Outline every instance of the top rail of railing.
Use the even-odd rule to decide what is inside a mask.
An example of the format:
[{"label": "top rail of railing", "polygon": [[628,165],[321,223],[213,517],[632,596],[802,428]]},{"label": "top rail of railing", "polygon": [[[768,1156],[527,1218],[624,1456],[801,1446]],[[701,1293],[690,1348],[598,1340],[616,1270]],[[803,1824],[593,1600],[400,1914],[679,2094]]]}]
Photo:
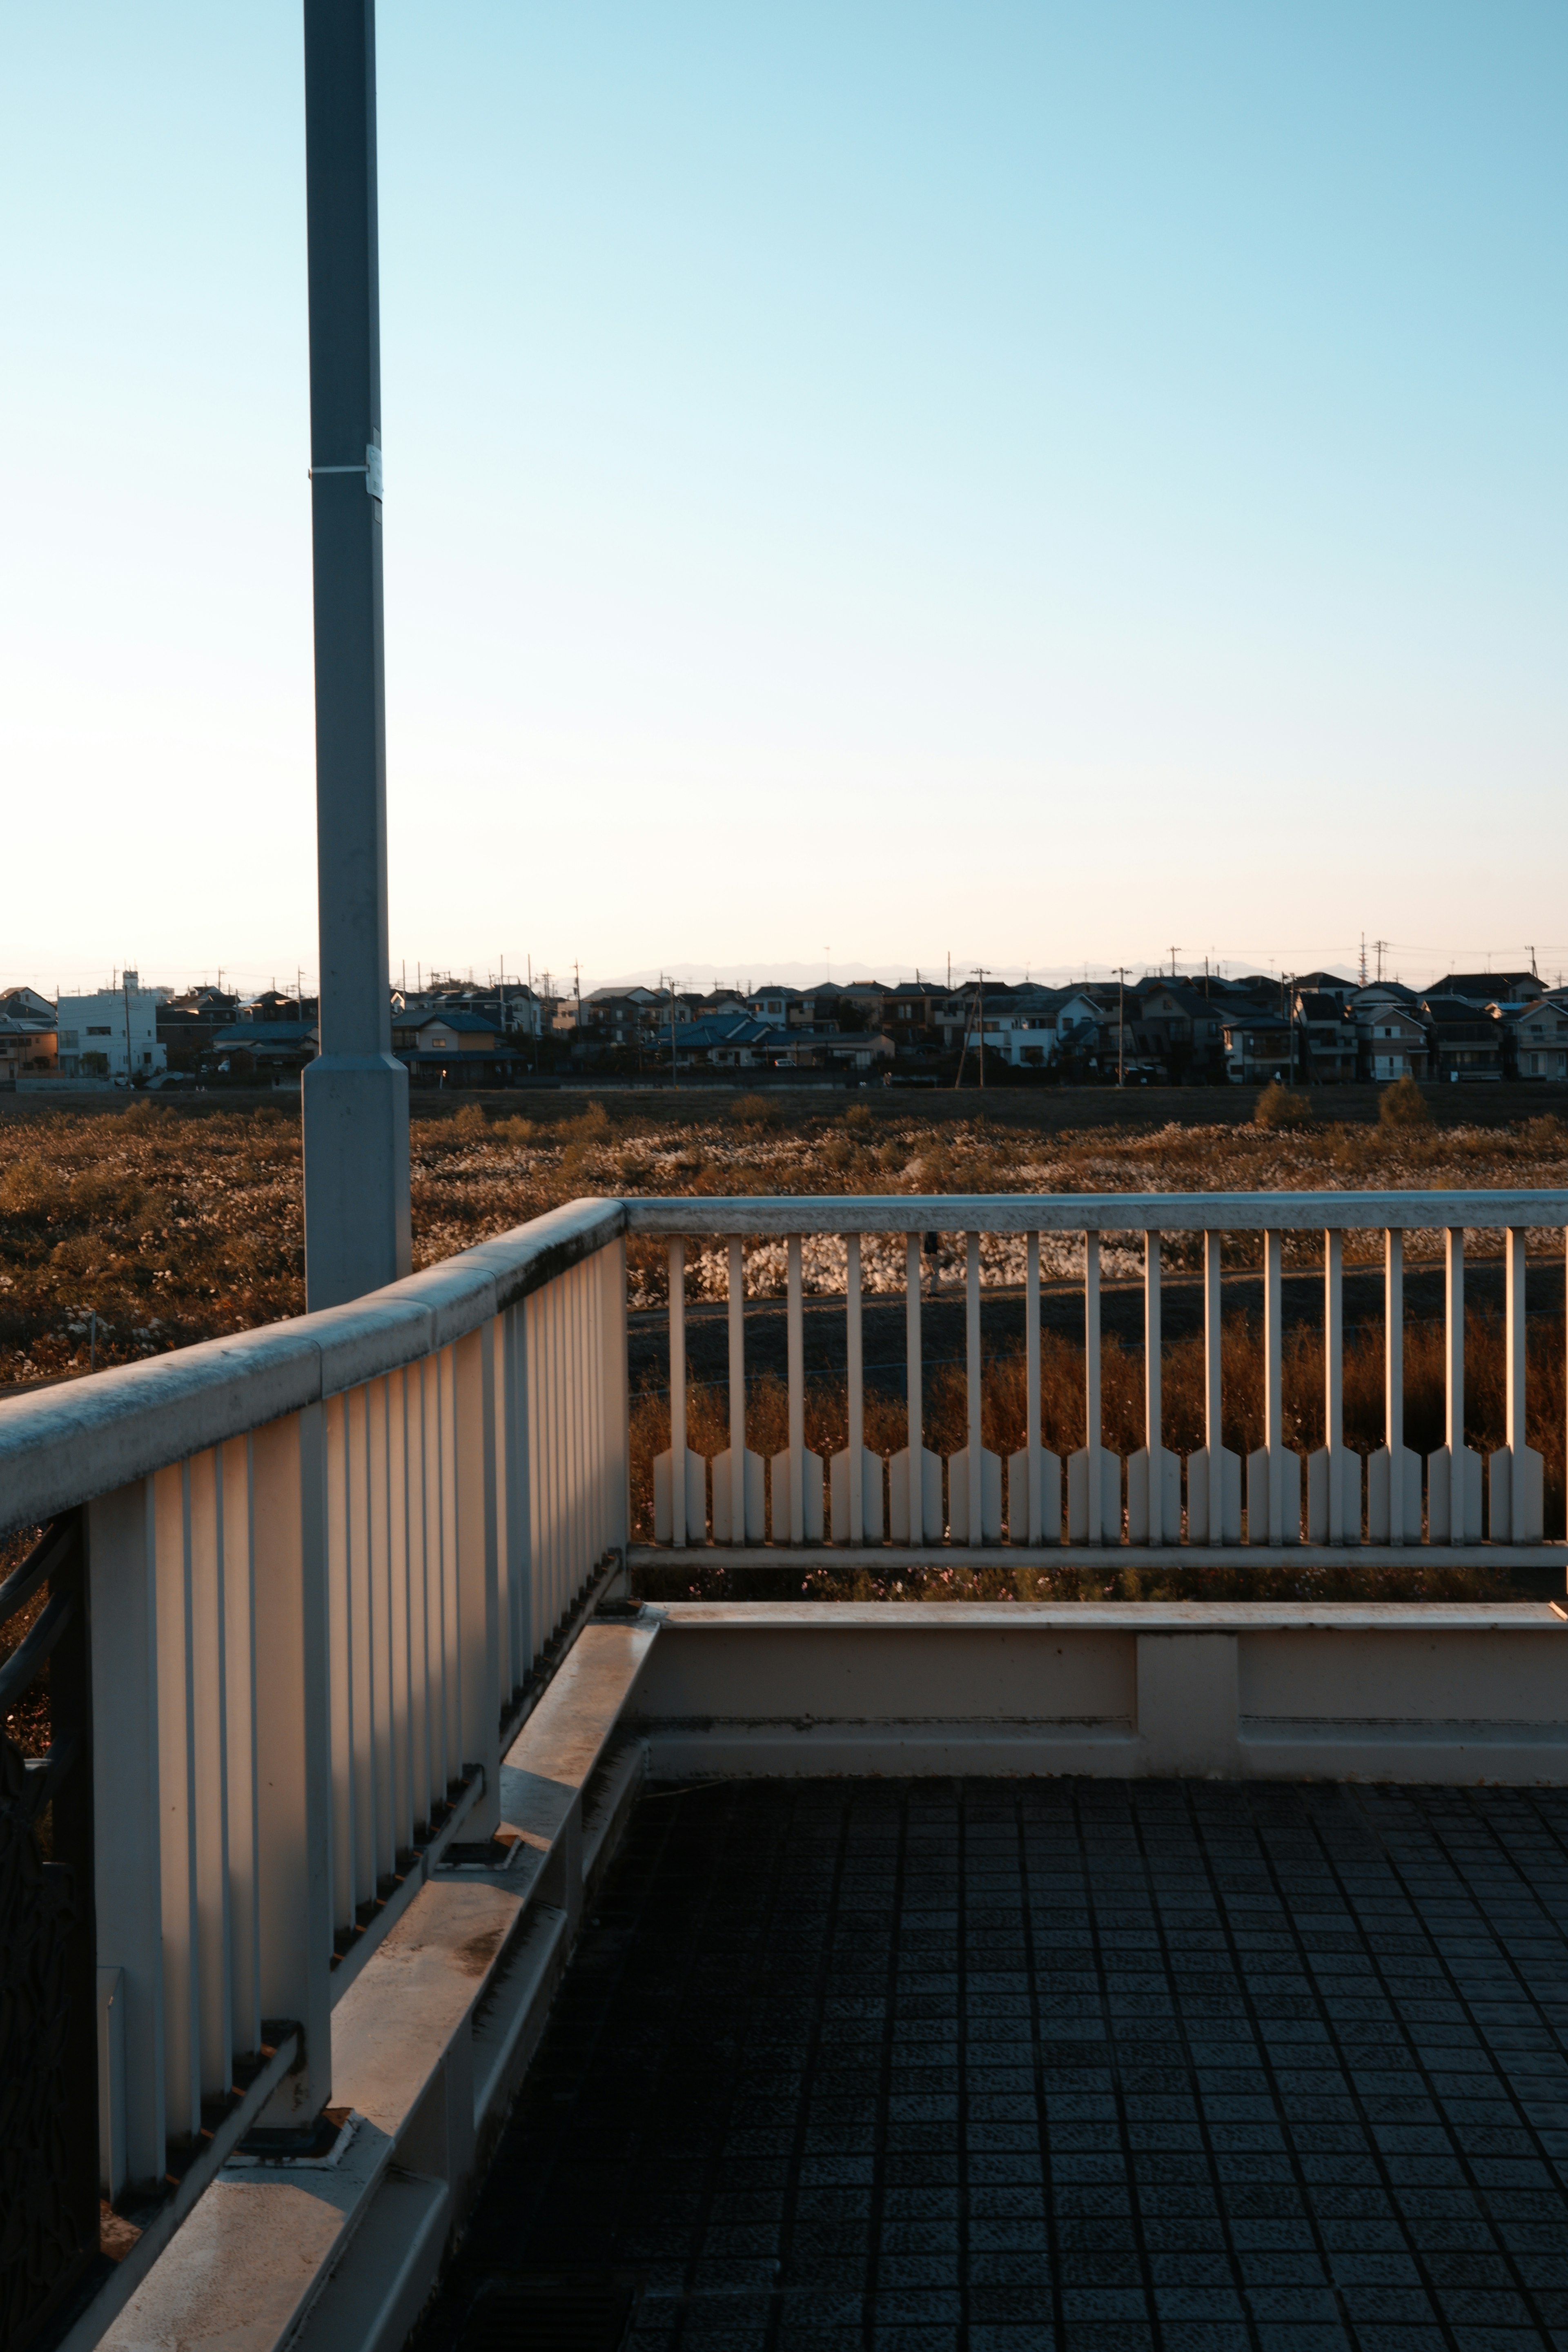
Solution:
[{"label": "top rail of railing", "polygon": [[364,1381],[392,1372],[456,1341],[616,1238],[626,1230],[622,1203],[610,1200],[576,1202],[346,1306],[200,1343],[137,1363],[0,1402],[0,1532],[45,1522],[58,1513]]},{"label": "top rail of railing", "polygon": [[1568,1192],[1521,1189],[1361,1192],[1331,1190],[1309,1192],[889,1195],[694,1196],[628,1199],[624,1204],[628,1233],[673,1237],[899,1234],[927,1230],[994,1233],[1100,1232],[1307,1231],[1568,1228]]}]

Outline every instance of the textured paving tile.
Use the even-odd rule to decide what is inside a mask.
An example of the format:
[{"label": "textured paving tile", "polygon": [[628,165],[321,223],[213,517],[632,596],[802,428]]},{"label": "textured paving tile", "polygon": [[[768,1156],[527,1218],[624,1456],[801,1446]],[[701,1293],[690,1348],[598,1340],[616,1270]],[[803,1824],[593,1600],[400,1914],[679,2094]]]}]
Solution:
[{"label": "textured paving tile", "polygon": [[647,1795],[582,1941],[452,2276],[422,2333],[417,2352],[458,2352],[476,2278],[490,2268],[635,2272],[643,2282],[637,2351],[994,2352],[1521,2352],[1568,2345],[1568,1795],[1551,1791],[977,1780],[743,1783]]}]

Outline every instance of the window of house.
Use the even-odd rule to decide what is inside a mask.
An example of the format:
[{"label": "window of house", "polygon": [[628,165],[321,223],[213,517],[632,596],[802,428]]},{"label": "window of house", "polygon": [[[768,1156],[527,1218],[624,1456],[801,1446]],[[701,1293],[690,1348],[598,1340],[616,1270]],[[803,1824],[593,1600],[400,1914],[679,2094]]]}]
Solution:
[{"label": "window of house", "polygon": [[95,1036],[108,1036],[112,1033],[109,1024],[100,1026],[94,1025],[89,1025],[86,1034]]}]

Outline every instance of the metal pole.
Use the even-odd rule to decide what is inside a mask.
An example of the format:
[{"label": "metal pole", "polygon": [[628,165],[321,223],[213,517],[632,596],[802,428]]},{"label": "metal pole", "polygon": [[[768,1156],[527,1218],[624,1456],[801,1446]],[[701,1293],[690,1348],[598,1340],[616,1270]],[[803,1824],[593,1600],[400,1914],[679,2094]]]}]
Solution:
[{"label": "metal pole", "polygon": [[320,1055],[303,1072],[307,1307],[313,1310],[345,1302],[408,1273],[411,1265],[407,1071],[391,1054],[385,792],[381,459],[374,0],[305,0],[304,13],[320,943]]}]

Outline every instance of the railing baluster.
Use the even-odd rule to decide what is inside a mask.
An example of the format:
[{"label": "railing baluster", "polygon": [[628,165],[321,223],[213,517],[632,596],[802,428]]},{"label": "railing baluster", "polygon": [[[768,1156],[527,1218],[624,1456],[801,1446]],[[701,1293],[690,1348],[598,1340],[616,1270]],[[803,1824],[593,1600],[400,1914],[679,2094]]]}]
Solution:
[{"label": "railing baluster", "polygon": [[[962,1530],[963,1539],[976,1547],[984,1541],[982,1429],[981,1314],[979,1234],[972,1231],[965,1235],[965,1338],[967,1419],[966,1524]],[[962,1532],[954,1527],[955,1537]]]},{"label": "railing baluster", "polygon": [[1161,1255],[1161,1242],[1158,1231],[1145,1231],[1144,1356],[1147,1544],[1161,1549],[1164,1541],[1164,1483],[1163,1475]]},{"label": "railing baluster", "polygon": [[366,1390],[363,1385],[351,1390],[346,1397],[347,1490],[349,1500],[349,1559],[350,1630],[353,1667],[352,1748],[353,1776],[354,1864],[353,1895],[356,1908],[373,1900],[376,1891],[375,1692],[374,1658],[373,1579],[370,1553],[370,1473]]},{"label": "railing baluster", "polygon": [[729,1239],[727,1255],[727,1313],[729,1448],[726,1455],[713,1465],[714,1537],[719,1539],[722,1532],[732,1546],[747,1540],[746,1483],[747,1464],[744,1324],[744,1250],[742,1238],[734,1235]]},{"label": "railing baluster", "polygon": [[1086,1540],[1091,1546],[1099,1546],[1106,1540],[1100,1463],[1103,1432],[1101,1391],[1101,1327],[1100,1237],[1097,1231],[1085,1234],[1085,1390],[1088,1517]]},{"label": "railing baluster", "polygon": [[788,1433],[788,1539],[799,1545],[805,1539],[805,1402],[802,1241],[800,1235],[790,1235],[786,1247],[787,1277],[786,1324]]},{"label": "railing baluster", "polygon": [[195,1959],[199,2031],[199,2097],[226,2096],[232,2081],[234,2051],[230,1994],[232,1974],[228,1836],[228,1798],[224,1549],[224,1500],[218,1455],[206,1449],[186,1464],[191,1619],[191,1794],[195,1903]]},{"label": "railing baluster", "polygon": [[1404,1236],[1402,1229],[1391,1228],[1385,1232],[1385,1443],[1392,1461],[1389,1499],[1389,1541],[1400,1545],[1408,1538],[1404,1521],[1405,1480],[1396,1474],[1404,1451]]},{"label": "railing baluster", "polygon": [[848,1541],[857,1547],[866,1540],[866,1462],[864,1442],[864,1408],[861,1239],[858,1233],[847,1235],[847,1365]]},{"label": "railing baluster", "polygon": [[367,1587],[370,1594],[372,1693],[371,1752],[374,1822],[373,1868],[378,1885],[395,1870],[397,1845],[394,1747],[391,1518],[390,1402],[388,1380],[370,1381],[365,1388]]},{"label": "railing baluster", "polygon": [[440,1571],[439,1592],[442,1675],[442,1748],[438,1795],[444,1799],[449,1788],[460,1778],[462,1767],[462,1666],[458,1612],[458,1485],[454,1350],[449,1345],[437,1351],[440,1479]]},{"label": "railing baluster", "polygon": [[398,1368],[386,1378],[386,1431],[389,1622],[388,1794],[388,1837],[394,1869],[396,1857],[412,1843],[410,1649],[411,1585],[405,1419],[405,1372]]},{"label": "railing baluster", "polygon": [[591,1570],[593,1556],[588,1466],[589,1409],[588,1401],[586,1270],[580,1263],[570,1269],[565,1279],[569,1314],[569,1376],[566,1389],[571,1448],[572,1547],[570,1604],[574,1607]]},{"label": "railing baluster", "polygon": [[1446,1445],[1428,1458],[1428,1540],[1458,1546],[1480,1538],[1480,1461],[1464,1443],[1465,1383],[1464,1280],[1464,1228],[1445,1228],[1446,1351]]},{"label": "railing baluster", "polygon": [[668,1247],[669,1284],[668,1331],[669,1360],[669,1407],[671,1439],[669,1465],[670,1542],[677,1548],[684,1547],[688,1541],[686,1499],[687,1406],[684,1310],[684,1240],[673,1239]]},{"label": "railing baluster", "polygon": [[1331,1476],[1331,1543],[1360,1541],[1362,1521],[1359,1472],[1361,1460],[1346,1447],[1343,1422],[1343,1360],[1344,1339],[1342,1268],[1342,1234],[1337,1230],[1326,1235],[1326,1411]]},{"label": "railing baluster", "polygon": [[1237,1543],[1240,1538],[1240,1460],[1223,1442],[1223,1359],[1222,1230],[1210,1229],[1204,1234],[1205,1369],[1205,1447],[1188,1461],[1188,1540],[1217,1546]]},{"label": "railing baluster", "polygon": [[624,1238],[618,1238],[598,1255],[605,1269],[605,1407],[608,1430],[605,1473],[609,1499],[609,1543],[624,1554],[629,1541],[629,1418],[626,1249]]},{"label": "railing baluster", "polygon": [[257,1756],[260,2003],[263,2018],[293,2020],[302,2028],[304,2050],[268,2102],[261,2120],[268,2127],[286,2127],[314,2116],[330,2096],[331,2077],[332,1823],[325,1445],[321,1407],[312,1406],[258,1428],[251,1441],[256,1556],[265,1563],[264,1599],[257,1612]]},{"label": "railing baluster", "polygon": [[1084,1287],[1085,1337],[1084,1370],[1085,1444],[1068,1459],[1068,1541],[1096,1547],[1120,1539],[1120,1458],[1107,1454],[1102,1444],[1100,1330],[1100,1238],[1097,1230],[1085,1231]]},{"label": "railing baluster", "polygon": [[[1032,1547],[1047,1540],[1043,1474],[1041,1419],[1040,1281],[1040,1236],[1037,1230],[1026,1236],[1026,1540]],[[1060,1540],[1058,1496],[1058,1518],[1049,1531],[1051,1540]]]},{"label": "railing baluster", "polygon": [[403,1386],[405,1486],[407,1520],[408,1598],[408,1824],[411,1843],[427,1818],[429,1786],[428,1750],[428,1692],[429,1664],[426,1573],[423,1364],[407,1367]]},{"label": "railing baluster", "polygon": [[445,1795],[447,1774],[447,1682],[443,1557],[445,1523],[440,1358],[438,1354],[422,1359],[420,1404],[424,1453],[426,1641],[428,1666],[426,1703],[426,1769],[425,1819],[427,1825]]},{"label": "railing baluster", "polygon": [[454,1349],[457,1394],[459,1633],[462,1648],[462,1759],[465,1769],[477,1768],[483,1777],[483,1790],[469,1816],[467,1833],[476,1839],[489,1837],[500,1822],[500,1616],[497,1567],[498,1539],[494,1449],[496,1318],[458,1340]]},{"label": "railing baluster", "polygon": [[195,1755],[188,1464],[158,1472],[153,1482],[157,1591],[157,1684],[163,1974],[165,1993],[165,2091],[167,2126],[172,2138],[184,2142],[200,2134],[200,2000],[195,1801]]},{"label": "railing baluster", "polygon": [[231,1966],[230,1996],[233,2047],[241,2053],[253,2053],[260,2044],[258,1909],[257,1878],[257,1697],[255,1674],[256,1571],[250,1438],[230,1439],[222,1449],[224,1623]]},{"label": "railing baluster", "polygon": [[1526,1231],[1522,1228],[1505,1229],[1506,1324],[1506,1446],[1491,1454],[1489,1465],[1489,1536],[1494,1542],[1535,1543],[1542,1539],[1543,1516],[1542,1457],[1527,1443],[1526,1394]]},{"label": "railing baluster", "polygon": [[508,1510],[510,1529],[511,1624],[514,1691],[523,1685],[531,1670],[533,1648],[531,1589],[533,1566],[528,1316],[526,1297],[510,1309]]},{"label": "railing baluster", "polygon": [[924,1541],[923,1509],[923,1440],[922,1359],[921,1318],[921,1233],[906,1235],[906,1393],[908,1438],[904,1469],[904,1521],[909,1545],[919,1546]]},{"label": "railing baluster", "polygon": [[120,1969],[124,2006],[124,2181],[131,2191],[148,2195],[162,2182],[166,2164],[165,1976],[163,1948],[162,1862],[163,1819],[159,1780],[158,1592],[154,1479],[149,1477],[112,1492],[88,1506],[89,1625],[92,1652],[95,1912],[100,1965]]},{"label": "railing baluster", "polygon": [[1161,1235],[1156,1230],[1144,1230],[1144,1360],[1145,1444],[1127,1462],[1127,1530],[1129,1542],[1159,1547],[1180,1537],[1180,1465],[1163,1444],[1162,1286]]},{"label": "railing baluster", "polygon": [[1207,1481],[1207,1521],[1205,1538],[1211,1545],[1225,1544],[1223,1452],[1222,1279],[1222,1234],[1205,1231],[1204,1237],[1205,1356],[1205,1422]]},{"label": "railing baluster", "polygon": [[1405,1444],[1404,1389],[1404,1232],[1399,1227],[1385,1228],[1384,1322],[1384,1444],[1370,1457],[1367,1465],[1367,1528],[1369,1542],[1400,1545],[1421,1540],[1420,1463]]}]

